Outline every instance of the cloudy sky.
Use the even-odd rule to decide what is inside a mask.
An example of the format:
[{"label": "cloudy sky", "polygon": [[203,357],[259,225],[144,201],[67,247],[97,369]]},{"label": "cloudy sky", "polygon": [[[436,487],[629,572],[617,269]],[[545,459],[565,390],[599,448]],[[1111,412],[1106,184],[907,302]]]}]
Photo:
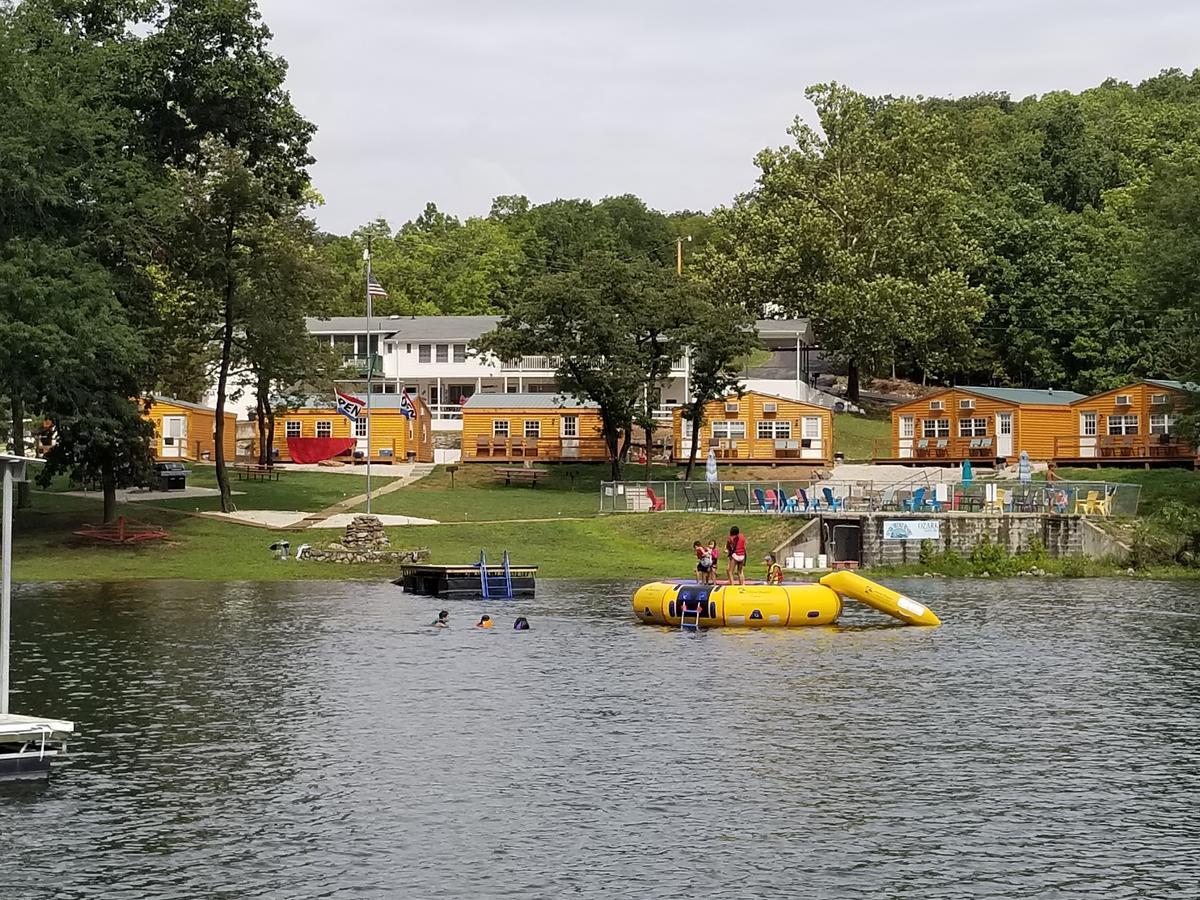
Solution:
[{"label": "cloudy sky", "polygon": [[783,143],[792,118],[813,114],[802,93],[808,84],[835,79],[867,93],[954,95],[1001,89],[1017,97],[1059,89],[1079,90],[1111,76],[1136,82],[1166,67],[1200,67],[1200,4],[1190,0],[840,0],[604,0],[259,0],[265,18],[275,33],[275,49],[290,61],[289,87],[300,110],[318,124],[313,175],[327,203],[317,216],[324,229],[341,232],[381,215],[396,225],[415,216],[430,199],[459,217],[485,213],[497,194],[522,193],[535,201],[633,192],[660,209],[711,209],[748,187],[754,179],[753,156],[761,147]]}]

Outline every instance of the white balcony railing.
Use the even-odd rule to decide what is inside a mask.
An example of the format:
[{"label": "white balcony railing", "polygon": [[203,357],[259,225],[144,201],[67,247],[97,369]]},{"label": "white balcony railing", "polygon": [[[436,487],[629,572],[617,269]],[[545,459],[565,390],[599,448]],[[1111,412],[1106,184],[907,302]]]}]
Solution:
[{"label": "white balcony railing", "polygon": [[502,361],[501,366],[502,372],[553,372],[556,367],[556,361],[550,356],[524,356],[518,359]]}]

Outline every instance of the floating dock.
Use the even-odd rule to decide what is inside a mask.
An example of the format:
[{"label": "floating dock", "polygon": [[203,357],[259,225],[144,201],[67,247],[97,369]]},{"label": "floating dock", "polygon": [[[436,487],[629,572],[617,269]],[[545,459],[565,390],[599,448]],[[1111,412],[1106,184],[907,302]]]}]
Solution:
[{"label": "floating dock", "polygon": [[538,566],[510,564],[506,551],[501,565],[489,565],[481,552],[479,563],[456,565],[435,565],[416,563],[401,566],[401,576],[392,582],[402,587],[405,592],[445,599],[472,600],[505,600],[534,598]]}]

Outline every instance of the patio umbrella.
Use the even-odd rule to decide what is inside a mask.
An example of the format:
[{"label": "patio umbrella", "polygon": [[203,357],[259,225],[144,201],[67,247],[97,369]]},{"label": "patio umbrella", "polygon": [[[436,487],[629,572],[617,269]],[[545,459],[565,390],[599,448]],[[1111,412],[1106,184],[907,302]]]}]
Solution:
[{"label": "patio umbrella", "polygon": [[1031,482],[1032,470],[1029,454],[1025,450],[1021,450],[1019,457],[1018,467],[1019,477],[1020,484],[1028,484]]},{"label": "patio umbrella", "polygon": [[962,462],[961,473],[961,480],[964,488],[969,488],[973,481],[973,468],[970,460],[965,460]]},{"label": "patio umbrella", "polygon": [[717,462],[714,450],[710,449],[706,461],[706,481],[711,484],[718,482],[718,471]]}]

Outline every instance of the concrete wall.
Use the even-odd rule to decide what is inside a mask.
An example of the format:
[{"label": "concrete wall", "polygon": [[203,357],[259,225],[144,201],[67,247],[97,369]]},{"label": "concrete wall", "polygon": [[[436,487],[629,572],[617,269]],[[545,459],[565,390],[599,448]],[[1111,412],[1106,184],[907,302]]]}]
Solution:
[{"label": "concrete wall", "polygon": [[[822,532],[827,533],[836,524],[858,524],[862,535],[861,564],[865,567],[919,562],[922,540],[884,540],[884,522],[898,519],[935,520],[941,523],[941,537],[932,543],[935,552],[956,551],[966,557],[984,538],[1014,554],[1028,548],[1035,539],[1042,543],[1052,558],[1089,555],[1099,546],[1090,531],[1097,530],[1084,517],[1017,513],[997,515],[962,514],[922,515],[887,513],[849,513],[822,516]],[[1103,555],[1113,555],[1107,547]],[[825,552],[832,554],[832,547],[826,547]]]}]

